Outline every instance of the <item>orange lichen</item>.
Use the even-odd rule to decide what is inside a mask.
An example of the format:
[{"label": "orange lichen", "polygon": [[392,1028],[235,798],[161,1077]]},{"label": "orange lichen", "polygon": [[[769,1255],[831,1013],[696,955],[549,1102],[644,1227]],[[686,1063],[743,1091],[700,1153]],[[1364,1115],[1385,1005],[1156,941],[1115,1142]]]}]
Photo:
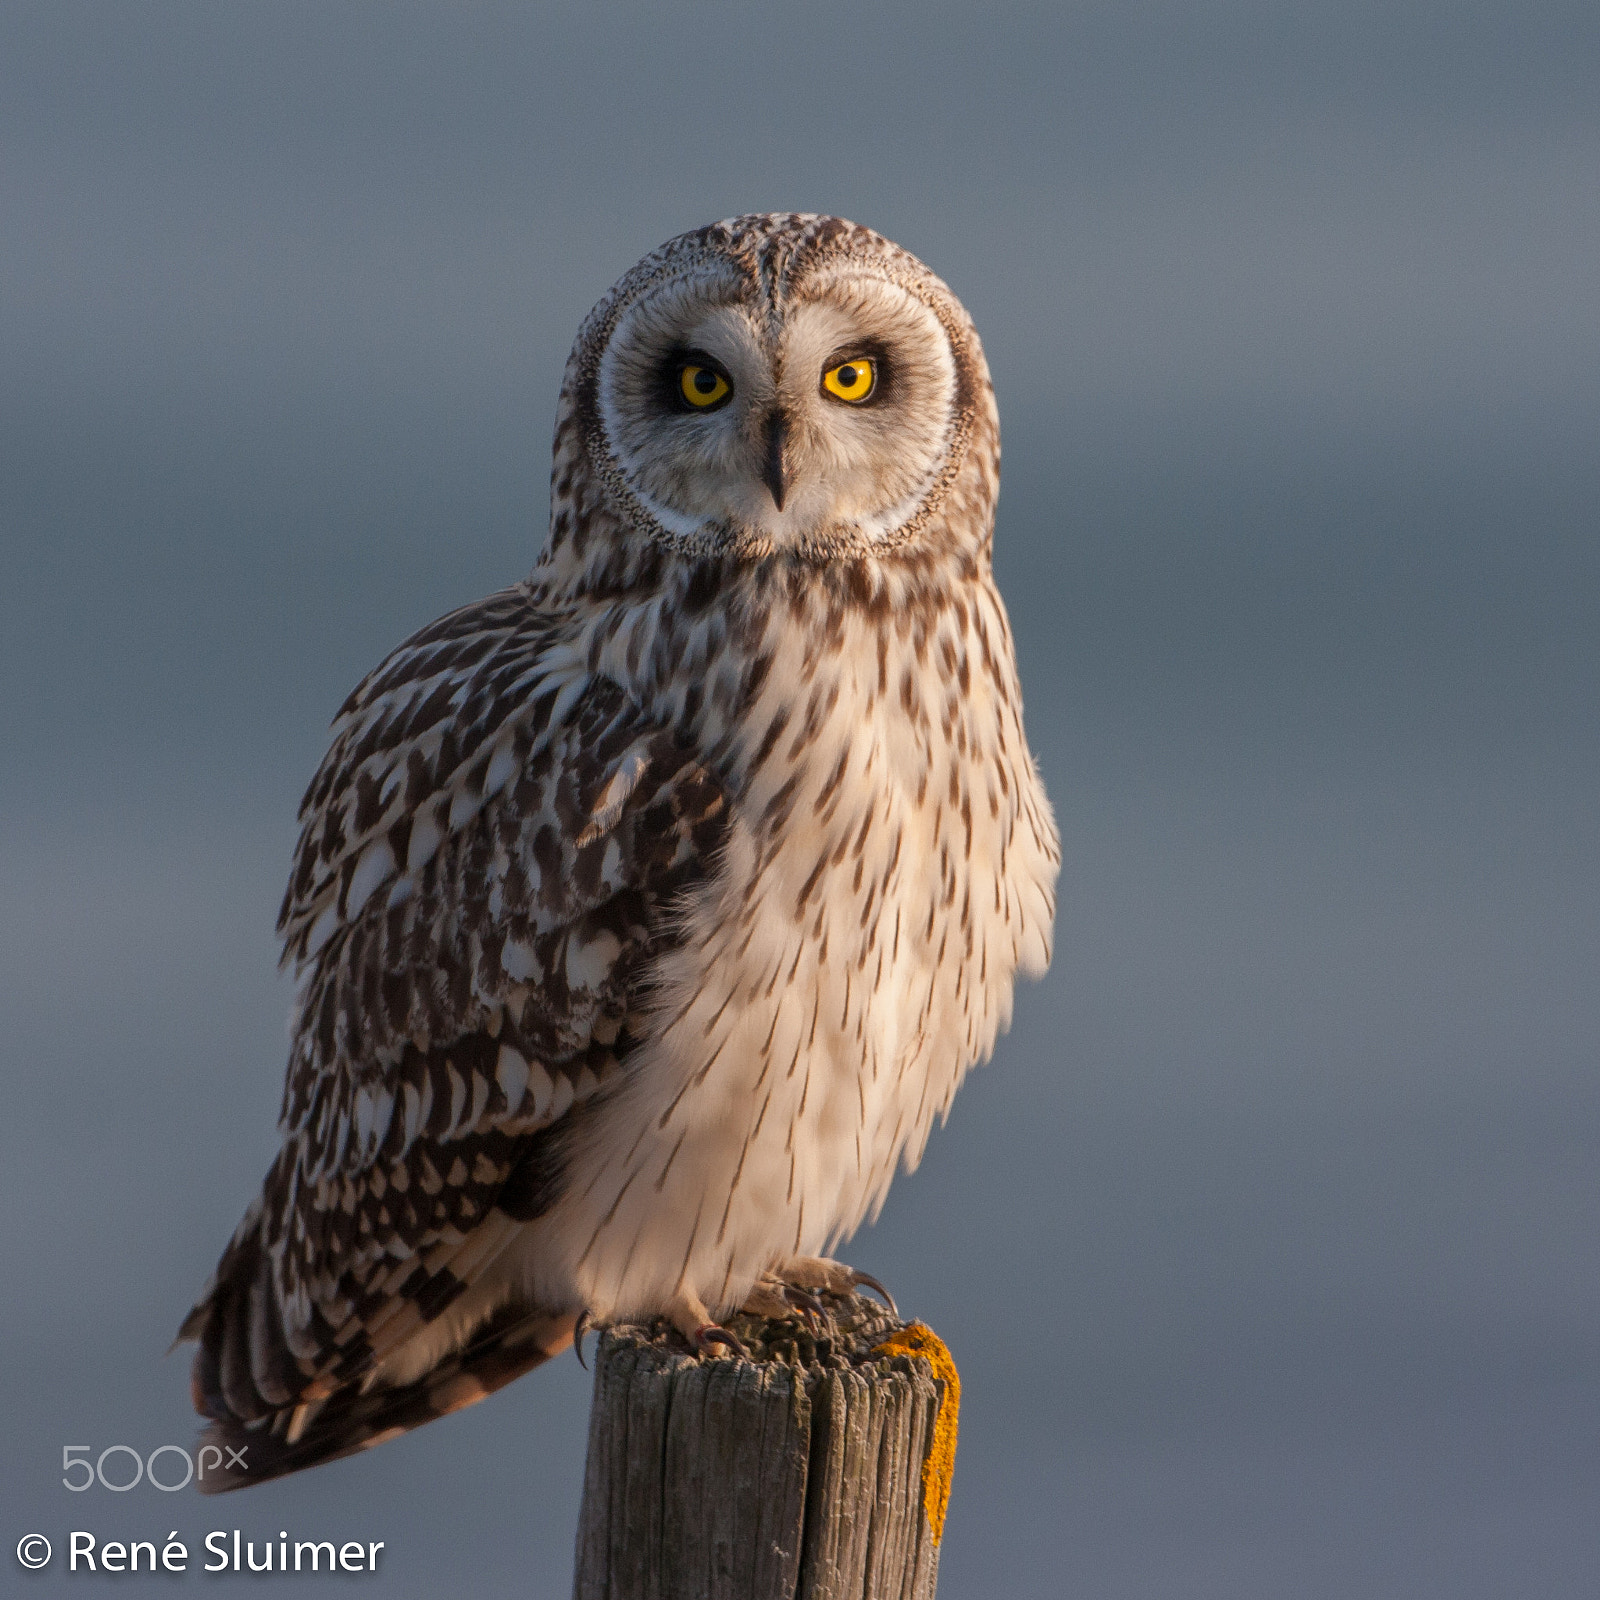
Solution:
[{"label": "orange lichen", "polygon": [[941,1540],[950,1493],[957,1438],[960,1386],[959,1375],[947,1345],[926,1325],[916,1321],[897,1332],[872,1352],[879,1356],[910,1355],[926,1359],[945,1391],[934,1426],[932,1441],[923,1465],[923,1506],[936,1544]]}]

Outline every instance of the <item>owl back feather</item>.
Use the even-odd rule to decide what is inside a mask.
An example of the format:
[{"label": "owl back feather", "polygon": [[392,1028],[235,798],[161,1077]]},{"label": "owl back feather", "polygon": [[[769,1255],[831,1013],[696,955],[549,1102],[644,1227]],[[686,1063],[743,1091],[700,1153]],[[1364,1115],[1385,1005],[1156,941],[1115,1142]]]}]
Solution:
[{"label": "owl back feather", "polygon": [[615,1088],[638,1038],[649,958],[678,937],[671,909],[719,840],[724,797],[683,743],[562,649],[550,616],[521,587],[462,609],[403,644],[347,701],[302,812],[302,837],[280,925],[299,986],[279,1155],[179,1337],[196,1340],[192,1394],[216,1441],[254,1445],[234,1487],[348,1453],[478,1399],[562,1347],[575,1308],[535,1304],[500,1270],[508,1245],[560,1195],[571,1134]]},{"label": "owl back feather", "polygon": [[250,1423],[233,1418],[217,1421],[203,1431],[199,1445],[218,1447],[224,1466],[207,1474],[199,1486],[203,1493],[220,1493],[252,1485],[354,1454],[473,1404],[560,1353],[571,1343],[575,1319],[572,1313],[549,1314],[508,1307],[487,1322],[465,1347],[451,1352],[423,1376],[409,1384],[363,1392],[358,1386],[344,1386],[322,1401],[309,1401]]}]

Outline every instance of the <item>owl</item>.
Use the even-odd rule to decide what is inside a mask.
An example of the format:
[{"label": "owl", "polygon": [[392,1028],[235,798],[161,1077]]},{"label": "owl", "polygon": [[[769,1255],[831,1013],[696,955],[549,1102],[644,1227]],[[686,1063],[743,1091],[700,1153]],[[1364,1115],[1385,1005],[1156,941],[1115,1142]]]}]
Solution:
[{"label": "owl", "polygon": [[999,458],[997,411],[979,338],[961,304],[917,259],[867,228],[825,215],[768,214],[726,220],[671,240],[626,273],[583,324],[566,369],[555,426],[550,534],[528,579],[426,626],[381,663],[346,700],[301,809],[299,842],[278,926],[297,984],[278,1155],[179,1337],[197,1341],[192,1396],[238,1465],[209,1485],[232,1488],[345,1455],[475,1401],[566,1347],[583,1325],[662,1317],[708,1357],[736,1344],[722,1323],[742,1307],[769,1313],[867,1281],[828,1254],[880,1208],[897,1167],[913,1168],[962,1079],[1009,1023],[1015,979],[1049,964],[1059,850],[1052,814],[1027,743],[1011,633],[990,565]]}]

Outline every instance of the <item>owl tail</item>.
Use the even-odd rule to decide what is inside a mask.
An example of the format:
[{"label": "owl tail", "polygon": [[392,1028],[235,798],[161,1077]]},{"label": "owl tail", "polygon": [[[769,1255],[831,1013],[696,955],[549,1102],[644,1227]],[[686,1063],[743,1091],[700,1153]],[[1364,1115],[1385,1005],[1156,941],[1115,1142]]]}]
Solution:
[{"label": "owl tail", "polygon": [[[440,1363],[410,1384],[362,1391],[357,1383],[343,1386],[324,1398],[281,1408],[255,1421],[217,1420],[203,1432],[199,1443],[207,1470],[196,1478],[202,1493],[219,1493],[256,1484],[367,1449],[432,1420],[467,1407],[563,1351],[571,1343],[575,1316],[532,1311],[511,1305],[487,1321],[465,1346],[444,1356]],[[216,1463],[207,1447],[215,1447]]]}]

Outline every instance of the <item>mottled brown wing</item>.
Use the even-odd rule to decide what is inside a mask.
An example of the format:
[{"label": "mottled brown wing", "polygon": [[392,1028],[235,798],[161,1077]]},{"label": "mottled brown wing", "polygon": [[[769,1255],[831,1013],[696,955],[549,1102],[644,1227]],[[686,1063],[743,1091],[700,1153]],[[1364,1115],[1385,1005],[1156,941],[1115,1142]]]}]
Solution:
[{"label": "mottled brown wing", "polygon": [[181,1336],[200,1339],[193,1382],[198,1409],[226,1423],[276,1419],[350,1385],[462,1295],[524,1223],[549,1206],[562,1183],[562,1146],[576,1111],[624,1070],[652,959],[673,935],[672,903],[721,841],[722,789],[670,732],[648,721],[611,681],[592,676],[564,643],[563,618],[541,612],[521,587],[457,611],[406,642],[355,691],[335,722],[333,744],[302,805],[302,834],[279,925],[299,986],[282,1114],[283,1149]]}]

